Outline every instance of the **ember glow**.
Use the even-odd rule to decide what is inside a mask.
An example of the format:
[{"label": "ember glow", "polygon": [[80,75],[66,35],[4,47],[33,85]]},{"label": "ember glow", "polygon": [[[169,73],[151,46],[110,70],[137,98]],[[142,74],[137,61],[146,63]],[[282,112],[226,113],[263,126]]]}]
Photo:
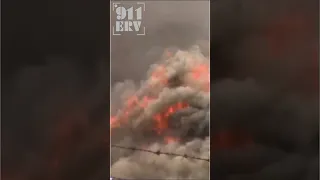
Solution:
[{"label": "ember glow", "polygon": [[226,130],[219,132],[216,136],[212,136],[214,137],[212,141],[213,141],[213,150],[226,149],[236,148],[252,145],[253,143],[252,137],[247,132],[233,129],[234,130]]},{"label": "ember glow", "polygon": [[177,142],[179,141],[179,138],[178,138],[167,136],[166,138],[165,136],[165,141],[167,144]]},{"label": "ember glow", "polygon": [[158,66],[153,72],[151,76],[152,79],[157,80],[160,82],[162,83],[160,84],[166,85],[168,81],[168,77],[166,77],[166,70],[164,66]]},{"label": "ember glow", "polygon": [[200,65],[199,65],[193,68],[192,71],[193,78],[196,80],[201,80],[202,78],[204,82],[202,86],[202,87],[204,91],[209,92],[210,84],[210,75],[209,68],[206,64],[202,64]]}]

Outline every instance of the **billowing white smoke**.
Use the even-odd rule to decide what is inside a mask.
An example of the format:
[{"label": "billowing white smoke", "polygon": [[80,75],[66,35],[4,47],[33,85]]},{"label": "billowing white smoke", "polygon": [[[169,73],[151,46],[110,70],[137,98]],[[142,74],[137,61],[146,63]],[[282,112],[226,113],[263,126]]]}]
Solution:
[{"label": "billowing white smoke", "polygon": [[[128,157],[120,158],[116,163],[112,165],[111,170],[111,174],[116,177],[119,177],[129,179],[209,179],[209,162],[204,160],[190,159],[178,156],[161,155],[156,155],[152,153],[147,153],[135,152]],[[192,156],[208,158],[210,141],[209,137],[204,140],[196,139],[185,144],[171,143],[173,144],[164,144],[156,143],[151,145],[148,149],[155,152],[159,150],[163,152],[167,152],[184,155],[185,154]]]},{"label": "billowing white smoke", "polygon": [[[209,92],[210,75],[209,70],[209,58],[204,56],[201,52],[198,46],[194,46],[188,51],[178,51],[174,53],[164,55],[163,60],[158,64],[152,66],[148,74],[149,78],[138,87],[132,81],[128,81],[118,84],[113,88],[112,95],[112,113],[115,114],[111,119],[111,144],[126,147],[135,147],[156,152],[163,152],[177,154],[182,156],[174,156],[115,148],[111,149],[111,176],[130,179],[152,179],[156,178],[167,179],[177,178],[204,179],[209,179],[209,160],[209,131],[205,130],[209,123],[209,103],[210,99]],[[174,105],[180,108],[167,111],[169,127],[162,127],[160,135],[152,131],[159,126],[155,116],[164,112],[165,110]],[[204,133],[206,138],[202,139],[195,136],[184,141],[182,140],[186,135],[192,128],[199,134]],[[173,137],[181,140],[170,143],[162,141],[167,137]],[[200,159],[182,157],[185,155],[195,157]],[[121,103],[125,106],[120,107]]]}]

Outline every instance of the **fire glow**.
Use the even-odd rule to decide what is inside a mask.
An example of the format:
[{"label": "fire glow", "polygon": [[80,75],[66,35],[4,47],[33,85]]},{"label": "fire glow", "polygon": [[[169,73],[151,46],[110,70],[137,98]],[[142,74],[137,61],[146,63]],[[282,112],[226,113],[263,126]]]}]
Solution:
[{"label": "fire glow", "polygon": [[[125,104],[125,106],[122,110],[122,114],[116,117],[112,116],[110,119],[110,123],[111,129],[118,128],[127,123],[128,123],[129,117],[132,113],[134,109],[138,107],[144,109],[148,107],[151,103],[157,99],[157,97],[143,96],[141,99],[137,96],[133,96],[128,98]],[[154,123],[154,127],[153,130],[159,135],[164,134],[165,130],[169,128],[169,117],[176,112],[182,109],[189,107],[189,104],[185,102],[177,102],[163,109],[158,113],[153,114],[152,118]],[[201,90],[205,92],[209,92],[210,82],[210,77],[209,68],[208,64],[196,64],[189,70],[192,78],[196,82],[201,82]],[[159,83],[163,87],[168,86],[170,80],[168,74],[166,67],[163,65],[158,65],[152,72],[150,77],[151,81]],[[166,143],[170,143],[175,142],[179,140],[179,138],[171,137],[165,137],[164,140]],[[166,52],[166,56],[173,57],[174,54],[170,52]],[[149,84],[148,88],[153,88],[153,86]]]}]

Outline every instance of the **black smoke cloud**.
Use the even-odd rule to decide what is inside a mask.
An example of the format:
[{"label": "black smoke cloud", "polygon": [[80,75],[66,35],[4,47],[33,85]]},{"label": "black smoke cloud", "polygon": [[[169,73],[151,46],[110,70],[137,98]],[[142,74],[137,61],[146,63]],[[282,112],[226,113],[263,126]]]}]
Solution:
[{"label": "black smoke cloud", "polygon": [[[25,68],[18,73],[14,78],[14,84],[5,87],[6,95],[3,99],[5,106],[3,110],[2,132],[3,154],[2,159],[3,165],[3,178],[30,179],[41,179],[49,177],[56,179],[68,179],[74,176],[78,177],[77,169],[83,169],[82,178],[88,178],[102,170],[101,163],[105,166],[108,164],[106,154],[108,146],[103,142],[107,133],[104,127],[108,125],[105,119],[108,113],[107,102],[102,100],[108,97],[105,93],[108,89],[106,78],[108,77],[106,74],[94,83],[88,83],[81,68],[67,59],[59,57],[58,59],[50,58],[47,65]],[[86,162],[90,162],[93,168],[87,168]]]},{"label": "black smoke cloud", "polygon": [[238,128],[243,129],[252,136],[254,140],[254,144],[247,147],[228,150],[218,150],[210,156],[213,163],[213,176],[222,179],[304,179],[308,176],[312,179],[317,179],[318,173],[312,169],[317,168],[319,164],[311,163],[318,160],[318,99],[309,100],[293,95],[285,95],[281,94],[281,97],[272,93],[264,88],[259,87],[256,82],[250,80],[242,81],[227,80],[212,85],[212,98],[211,107],[215,109],[211,114],[211,124],[214,130],[210,132],[212,136],[219,133],[219,129],[230,129]]}]

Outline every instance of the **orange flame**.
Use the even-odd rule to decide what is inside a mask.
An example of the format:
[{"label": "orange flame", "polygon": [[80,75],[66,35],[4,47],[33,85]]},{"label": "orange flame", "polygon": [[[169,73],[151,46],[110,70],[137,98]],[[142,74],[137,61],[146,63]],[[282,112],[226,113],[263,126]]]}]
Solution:
[{"label": "orange flame", "polygon": [[153,117],[156,122],[156,126],[155,130],[156,130],[158,134],[161,134],[164,130],[168,128],[168,121],[169,116],[176,112],[176,111],[180,110],[189,106],[187,103],[182,103],[180,102],[175,104],[171,106],[170,106],[162,113],[155,114]]}]

